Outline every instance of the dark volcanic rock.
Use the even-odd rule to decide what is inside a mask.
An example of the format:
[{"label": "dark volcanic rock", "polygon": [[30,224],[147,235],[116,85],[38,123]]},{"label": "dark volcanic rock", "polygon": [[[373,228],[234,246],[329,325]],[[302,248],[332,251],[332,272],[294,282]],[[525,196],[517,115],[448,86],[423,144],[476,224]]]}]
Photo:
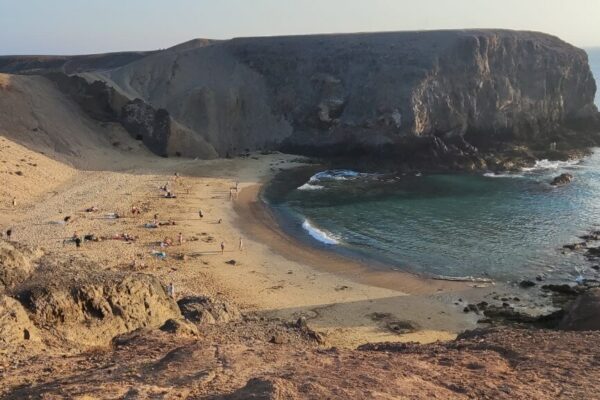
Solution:
[{"label": "dark volcanic rock", "polygon": [[574,179],[572,175],[568,173],[564,173],[552,179],[551,185],[556,186],[560,186],[565,185],[569,183]]},{"label": "dark volcanic rock", "polygon": [[184,317],[193,322],[201,324],[207,324],[224,323],[239,320],[241,315],[237,307],[223,300],[205,296],[190,296],[180,299],[177,303]]},{"label": "dark volcanic rock", "polygon": [[524,280],[520,282],[519,285],[522,288],[530,288],[536,286],[536,283],[532,281],[528,280]]},{"label": "dark volcanic rock", "polygon": [[597,289],[592,289],[579,296],[567,310],[565,315],[560,324],[559,328],[563,330],[575,330],[579,331],[590,330],[600,330],[600,289],[596,288]]},{"label": "dark volcanic rock", "polygon": [[155,153],[161,155],[166,155],[171,131],[171,120],[168,111],[164,109],[156,109],[140,99],[136,99],[124,105],[121,109],[120,121],[127,131],[131,133],[135,138],[140,138],[147,147]]},{"label": "dark volcanic rock", "polygon": [[556,325],[564,315],[564,311],[561,310],[541,315],[531,315],[527,313],[516,310],[515,308],[506,303],[501,306],[489,305],[484,312],[485,316],[494,321],[516,323],[551,327]]},{"label": "dark volcanic rock", "polygon": [[563,246],[564,249],[571,250],[573,251],[582,249],[587,247],[587,243],[586,242],[582,242],[580,243],[568,244]]},{"label": "dark volcanic rock", "polygon": [[591,247],[593,248],[588,248],[586,254],[589,258],[596,258],[600,257],[600,247]]},{"label": "dark volcanic rock", "polygon": [[570,295],[577,295],[583,292],[585,288],[577,286],[573,286],[566,284],[550,284],[542,286],[543,290],[549,291],[561,294]]}]

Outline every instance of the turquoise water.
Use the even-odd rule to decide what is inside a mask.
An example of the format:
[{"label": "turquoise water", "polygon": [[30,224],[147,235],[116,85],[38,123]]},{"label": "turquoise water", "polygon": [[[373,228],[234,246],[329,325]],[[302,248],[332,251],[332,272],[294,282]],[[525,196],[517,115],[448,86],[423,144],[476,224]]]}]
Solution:
[{"label": "turquoise water", "polygon": [[[541,273],[551,279],[574,279],[578,274],[574,266],[590,267],[589,262],[579,253],[562,254],[562,245],[579,241],[578,236],[600,227],[600,152],[578,164],[547,163],[532,171],[501,176],[465,175],[386,176],[368,175],[315,179],[311,182],[271,200],[274,209],[289,222],[288,229],[306,240],[329,249],[380,260],[404,269],[428,275],[459,277],[487,277],[504,281],[533,278]],[[562,172],[569,172],[577,177],[572,184],[557,189],[549,185],[551,178]]]},{"label": "turquoise water", "polygon": [[[289,232],[313,244],[354,256],[380,260],[385,264],[428,275],[456,277],[486,277],[501,281],[512,281],[544,275],[549,280],[573,280],[582,273],[587,277],[594,277],[596,273],[581,252],[563,254],[562,245],[581,241],[578,236],[600,228],[600,151],[578,164],[542,162],[533,170],[499,176],[469,175],[383,176],[342,171],[304,176],[297,182],[286,181],[287,189],[267,196]],[[557,189],[549,185],[550,179],[564,172],[573,173],[575,182]],[[593,70],[600,78],[600,49],[589,51]]]}]

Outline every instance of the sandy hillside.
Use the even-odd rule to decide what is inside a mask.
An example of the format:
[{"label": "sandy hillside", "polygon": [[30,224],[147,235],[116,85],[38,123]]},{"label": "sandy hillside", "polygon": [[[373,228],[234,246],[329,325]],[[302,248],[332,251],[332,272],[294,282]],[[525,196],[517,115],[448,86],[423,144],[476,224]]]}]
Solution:
[{"label": "sandy hillside", "polygon": [[59,187],[77,174],[75,169],[65,164],[55,161],[40,153],[33,151],[6,138],[0,136],[0,175],[2,183],[0,187],[0,208],[7,211],[13,209],[13,199],[15,197],[18,205],[28,205],[42,195],[54,192]]},{"label": "sandy hillside", "polygon": [[[122,165],[128,154],[148,154],[147,150],[131,137],[120,125],[95,121],[82,112],[81,108],[58,90],[52,82],[40,76],[23,76],[0,74],[0,135],[59,160],[71,163],[83,169],[109,168],[114,169]],[[121,153],[121,158],[113,155]]]}]

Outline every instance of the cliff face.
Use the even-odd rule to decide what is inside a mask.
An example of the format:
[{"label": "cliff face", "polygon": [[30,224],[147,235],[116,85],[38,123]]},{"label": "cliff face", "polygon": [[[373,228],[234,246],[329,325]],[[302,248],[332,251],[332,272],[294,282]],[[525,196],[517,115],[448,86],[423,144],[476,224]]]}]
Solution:
[{"label": "cliff face", "polygon": [[259,72],[265,80],[270,91],[270,103],[276,114],[285,116],[295,131],[289,142],[301,145],[318,145],[329,141],[340,143],[357,142],[362,145],[399,144],[410,138],[437,136],[442,139],[463,136],[480,143],[498,140],[532,140],[561,131],[569,122],[597,113],[593,101],[596,87],[584,52],[550,36],[535,33],[503,31],[444,31],[437,32],[399,33],[234,40],[228,44],[231,52],[246,65]]},{"label": "cliff face", "polygon": [[130,99],[140,98],[155,107],[166,109],[183,130],[202,140],[186,148],[188,154],[204,154],[206,145],[222,156],[257,149],[281,149],[312,154],[343,154],[356,153],[386,155],[404,159],[425,154],[429,157],[475,156],[479,148],[493,148],[506,143],[530,144],[546,148],[548,143],[556,141],[565,148],[581,144],[582,132],[587,146],[596,142],[596,134],[600,129],[600,119],[593,103],[596,87],[585,52],[551,36],[539,33],[498,30],[407,32],[234,39],[220,42],[194,41],[143,57],[120,67],[106,70],[90,70],[83,75],[89,80],[101,79]]}]

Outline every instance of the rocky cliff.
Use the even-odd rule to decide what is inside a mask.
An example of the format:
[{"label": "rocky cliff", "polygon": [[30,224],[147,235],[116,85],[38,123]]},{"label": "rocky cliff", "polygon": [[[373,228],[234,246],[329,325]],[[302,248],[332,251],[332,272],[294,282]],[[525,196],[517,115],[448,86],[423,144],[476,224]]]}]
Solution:
[{"label": "rocky cliff", "polygon": [[[399,161],[421,158],[427,160],[481,159],[479,152],[488,149],[498,149],[509,143],[547,149],[550,142],[558,142],[559,149],[594,145],[600,130],[600,118],[593,102],[596,88],[585,52],[547,34],[501,30],[458,30],[234,39],[229,41],[197,41],[151,54],[113,69],[89,69],[83,74],[89,81],[102,80],[131,100],[138,98],[157,108],[164,108],[185,131],[202,140],[184,146],[188,155],[201,155],[213,149],[221,156],[259,149],[280,149],[314,155],[374,154],[387,156]],[[166,140],[164,146],[174,148],[175,138]]]}]

